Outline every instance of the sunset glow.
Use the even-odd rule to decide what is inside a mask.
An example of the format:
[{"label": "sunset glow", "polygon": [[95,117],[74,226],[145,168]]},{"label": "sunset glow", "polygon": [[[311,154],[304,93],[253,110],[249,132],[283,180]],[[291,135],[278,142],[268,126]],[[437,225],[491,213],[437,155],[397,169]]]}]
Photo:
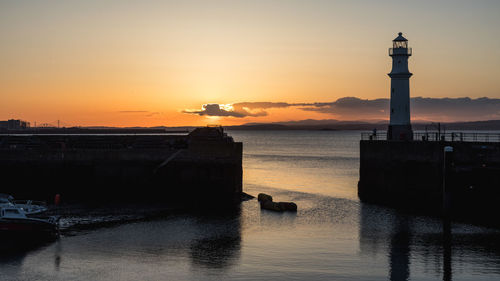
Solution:
[{"label": "sunset glow", "polygon": [[[355,97],[365,100],[388,98],[390,81],[387,74],[392,63],[386,52],[397,32],[404,31],[414,52],[409,62],[412,72],[411,97],[449,98],[466,97],[500,98],[500,37],[497,30],[500,25],[500,2],[492,1],[258,1],[90,1],[0,1],[0,119],[19,118],[32,122],[49,123],[60,120],[67,126],[160,126],[204,125],[216,122],[224,125],[309,119],[357,119],[384,118],[378,113],[355,116],[306,110],[299,106],[272,108],[242,108],[243,116],[202,116],[185,112],[210,104],[219,104],[221,109],[230,112],[236,111],[234,104],[248,102],[329,103],[344,97]],[[412,117],[416,119],[451,119],[455,117],[431,114]]]}]

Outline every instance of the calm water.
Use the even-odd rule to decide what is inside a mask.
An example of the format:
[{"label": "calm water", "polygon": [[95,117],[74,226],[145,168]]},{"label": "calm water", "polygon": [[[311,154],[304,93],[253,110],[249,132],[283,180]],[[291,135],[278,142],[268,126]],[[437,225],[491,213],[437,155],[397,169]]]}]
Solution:
[{"label": "calm water", "polygon": [[240,210],[227,214],[186,214],[83,231],[75,231],[62,237],[56,242],[25,252],[0,255],[0,279],[13,280],[441,280],[500,280],[500,231],[463,224],[451,224],[451,232],[443,231],[443,225],[439,219],[405,215],[386,208],[362,204],[357,200],[356,187],[358,176],[358,132],[298,131],[232,131],[231,135],[238,141],[244,141],[244,188],[247,193],[255,195],[260,192],[272,194],[277,200],[295,201],[299,207],[297,214],[287,213],[281,214],[260,210],[256,200],[244,202]]}]

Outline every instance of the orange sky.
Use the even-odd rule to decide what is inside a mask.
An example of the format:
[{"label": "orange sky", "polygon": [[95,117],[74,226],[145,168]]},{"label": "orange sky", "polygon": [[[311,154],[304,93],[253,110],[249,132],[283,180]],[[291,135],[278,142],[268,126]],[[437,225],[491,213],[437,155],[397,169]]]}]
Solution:
[{"label": "orange sky", "polygon": [[[21,1],[0,1],[0,119],[19,118],[40,124],[61,120],[64,125],[151,126],[203,125],[210,123],[229,125],[250,122],[266,122],[307,119],[330,119],[338,116],[301,110],[297,108],[270,109],[267,116],[239,118],[231,117],[210,118],[181,112],[186,109],[198,109],[204,104],[260,101],[297,103],[330,102],[347,95],[367,99],[388,97],[390,60],[386,52],[397,32],[403,31],[413,47],[414,55],[410,60],[410,70],[415,74],[411,81],[411,95],[429,97],[481,97],[500,98],[500,33],[500,3],[495,1],[376,1],[285,1],[181,1],[107,1]],[[434,9],[427,9],[430,2]]]}]

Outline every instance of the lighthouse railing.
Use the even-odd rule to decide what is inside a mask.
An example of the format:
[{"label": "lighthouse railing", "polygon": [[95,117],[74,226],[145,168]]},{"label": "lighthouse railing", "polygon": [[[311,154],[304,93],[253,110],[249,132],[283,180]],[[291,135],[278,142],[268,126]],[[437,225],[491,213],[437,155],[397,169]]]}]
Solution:
[{"label": "lighthouse railing", "polygon": [[398,55],[402,55],[411,56],[412,54],[412,48],[389,48],[389,56]]},{"label": "lighthouse railing", "polygon": [[[417,131],[413,133],[413,141],[438,141],[461,142],[481,142],[496,143],[500,143],[500,133],[486,132],[448,132],[446,133],[434,131]],[[376,133],[370,132],[363,132],[361,135],[361,140],[378,141],[387,141],[387,132],[383,131],[377,131]]]}]

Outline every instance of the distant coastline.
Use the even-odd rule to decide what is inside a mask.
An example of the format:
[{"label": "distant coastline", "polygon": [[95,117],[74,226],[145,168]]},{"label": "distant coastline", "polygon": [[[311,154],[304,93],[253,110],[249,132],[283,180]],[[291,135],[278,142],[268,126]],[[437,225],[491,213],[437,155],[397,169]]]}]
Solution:
[{"label": "distant coastline", "polygon": [[[375,129],[385,131],[389,125],[387,121],[364,122],[362,121],[342,121],[332,120],[332,122],[328,122],[328,120],[305,120],[303,121],[299,121],[272,123],[248,124],[233,126],[223,126],[227,129],[234,130],[371,130]],[[476,130],[480,131],[485,130],[500,130],[500,120],[490,120],[486,121],[456,122],[440,123],[441,130]],[[413,130],[427,130],[432,131],[437,130],[438,123],[436,122],[417,121],[412,123]]]},{"label": "distant coastline", "polygon": [[[385,131],[388,125],[387,120],[359,121],[319,120],[303,120],[299,121],[268,123],[253,123],[223,127],[229,130],[316,130],[328,131],[345,130],[370,131],[374,129]],[[0,130],[0,134],[30,134],[34,133],[49,134],[117,134],[150,134],[173,133],[187,133],[198,126],[188,126],[170,127],[166,126],[144,127],[119,127],[93,126],[91,127],[68,127],[64,128],[46,127],[28,128],[20,130]],[[449,131],[452,130],[474,130],[479,131],[500,130],[500,120],[489,120],[487,121],[456,122],[440,123],[441,130]],[[416,121],[412,124],[413,130],[426,130],[433,131],[437,130],[437,122]]]}]

